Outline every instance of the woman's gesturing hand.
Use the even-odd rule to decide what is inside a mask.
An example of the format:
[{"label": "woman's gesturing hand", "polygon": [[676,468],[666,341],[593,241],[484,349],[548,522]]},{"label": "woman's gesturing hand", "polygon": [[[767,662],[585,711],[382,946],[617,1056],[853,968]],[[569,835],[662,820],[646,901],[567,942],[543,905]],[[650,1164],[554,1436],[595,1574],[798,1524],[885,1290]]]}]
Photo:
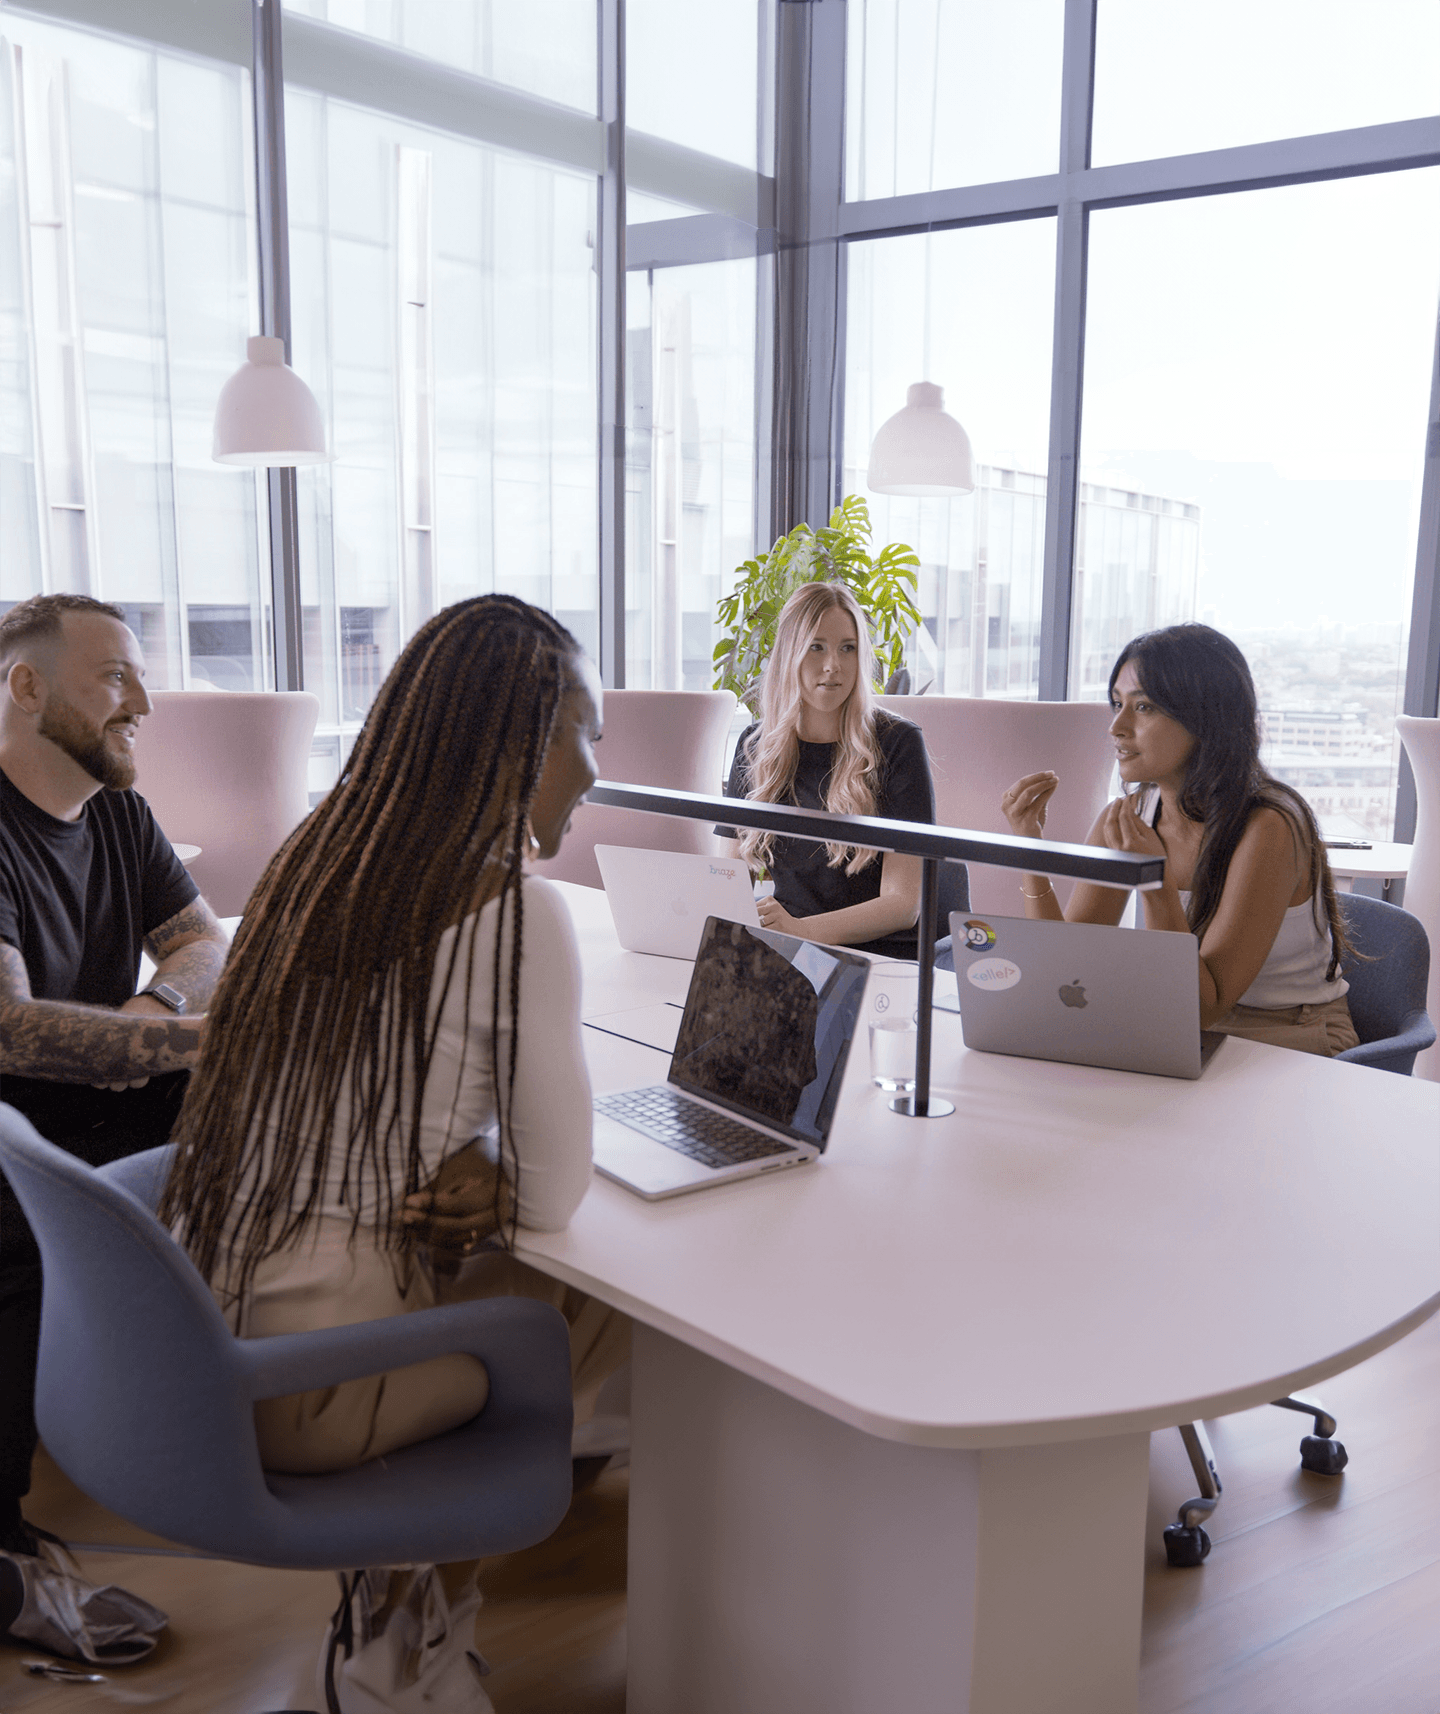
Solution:
[{"label": "woman's gesturing hand", "polygon": [[1114,850],[1148,856],[1168,856],[1168,850],[1159,832],[1136,812],[1142,794],[1113,799],[1104,814],[1100,829],[1106,846]]},{"label": "woman's gesturing hand", "polygon": [[1043,835],[1047,805],[1059,783],[1058,775],[1048,770],[1024,776],[1005,792],[1001,800],[1002,812],[1016,836],[1040,839]]}]

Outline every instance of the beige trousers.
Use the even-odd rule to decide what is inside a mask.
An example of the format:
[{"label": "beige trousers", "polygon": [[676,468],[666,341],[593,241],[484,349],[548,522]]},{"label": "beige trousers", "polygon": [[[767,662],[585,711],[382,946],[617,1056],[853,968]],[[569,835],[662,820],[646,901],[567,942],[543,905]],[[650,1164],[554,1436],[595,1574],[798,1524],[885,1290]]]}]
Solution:
[{"label": "beige trousers", "polygon": [[[377,1376],[256,1403],[255,1418],[262,1465],[282,1473],[317,1474],[345,1469],[461,1425],[479,1413],[488,1395],[488,1377],[480,1361],[459,1352]],[[589,1419],[602,1383],[629,1357],[630,1318],[528,1266],[505,1251],[494,1251],[469,1260],[453,1280],[437,1285],[418,1271],[409,1291],[399,1299],[397,1314],[441,1304],[498,1296],[523,1296],[552,1304],[564,1314],[570,1333],[572,1379],[577,1423]]]},{"label": "beige trousers", "polygon": [[1209,1028],[1217,1032],[1330,1058],[1358,1044],[1345,995],[1328,1002],[1271,1009],[1238,1005]]}]

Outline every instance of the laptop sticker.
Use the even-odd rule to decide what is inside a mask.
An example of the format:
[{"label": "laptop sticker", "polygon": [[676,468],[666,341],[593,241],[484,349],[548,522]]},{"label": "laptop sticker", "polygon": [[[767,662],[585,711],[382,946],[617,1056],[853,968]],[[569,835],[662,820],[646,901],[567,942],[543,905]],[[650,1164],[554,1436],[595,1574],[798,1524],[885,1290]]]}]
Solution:
[{"label": "laptop sticker", "polygon": [[967,919],[965,923],[965,940],[968,947],[975,950],[985,950],[993,947],[996,943],[996,932],[990,924],[980,919]]},{"label": "laptop sticker", "polygon": [[1022,973],[1019,967],[1011,960],[1000,958],[981,958],[967,966],[966,975],[971,984],[984,991],[999,991],[1011,988],[1020,982]]}]

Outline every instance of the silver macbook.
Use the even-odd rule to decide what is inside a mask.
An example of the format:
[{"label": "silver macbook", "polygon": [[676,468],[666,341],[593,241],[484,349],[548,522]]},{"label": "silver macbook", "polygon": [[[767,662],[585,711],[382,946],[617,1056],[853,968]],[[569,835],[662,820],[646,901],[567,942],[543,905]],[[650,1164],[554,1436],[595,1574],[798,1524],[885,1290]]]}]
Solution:
[{"label": "silver macbook", "polygon": [[693,960],[707,917],[712,915],[758,928],[760,924],[748,868],[744,860],[597,844],[594,848],[619,941],[627,950]]},{"label": "silver macbook", "polygon": [[596,1097],[593,1145],[596,1170],[649,1200],[813,1162],[826,1148],[871,963],[857,954],[711,916],[705,921],[666,1084]]},{"label": "silver macbook", "polygon": [[953,912],[951,926],[962,1028],[967,1049],[1194,1079],[1223,1037],[1207,1033],[1203,1042],[1199,1019],[1198,941],[1188,934]]}]

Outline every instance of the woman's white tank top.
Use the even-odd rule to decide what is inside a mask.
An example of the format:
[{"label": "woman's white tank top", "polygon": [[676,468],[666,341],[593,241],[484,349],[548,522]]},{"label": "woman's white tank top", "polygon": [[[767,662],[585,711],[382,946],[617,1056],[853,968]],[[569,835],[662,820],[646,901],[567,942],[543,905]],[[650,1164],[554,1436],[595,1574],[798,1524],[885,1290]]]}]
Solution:
[{"label": "woman's white tank top", "polygon": [[[1348,992],[1348,982],[1337,972],[1334,981],[1325,980],[1332,953],[1328,921],[1322,929],[1323,911],[1318,922],[1314,895],[1309,900],[1287,909],[1268,956],[1257,977],[1237,1003],[1247,1006],[1270,1009],[1329,1002]],[[1181,902],[1188,911],[1190,893],[1180,892]]]}]

